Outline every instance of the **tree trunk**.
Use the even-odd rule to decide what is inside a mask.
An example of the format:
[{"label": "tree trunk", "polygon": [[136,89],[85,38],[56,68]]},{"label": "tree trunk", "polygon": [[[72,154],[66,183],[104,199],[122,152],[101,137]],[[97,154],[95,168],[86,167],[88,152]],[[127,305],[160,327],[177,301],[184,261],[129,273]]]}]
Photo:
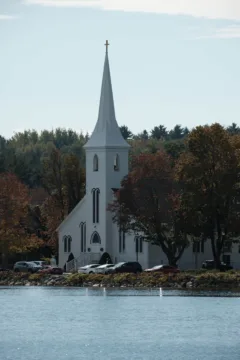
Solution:
[{"label": "tree trunk", "polygon": [[177,263],[178,261],[181,257],[186,247],[186,245],[182,245],[180,248],[175,247],[173,248],[168,245],[167,246],[161,238],[158,238],[158,245],[159,245],[166,256],[168,260],[169,265],[172,266],[177,267]]},{"label": "tree trunk", "polygon": [[177,261],[176,257],[171,254],[169,254],[167,255],[166,253],[168,260],[168,264],[171,266],[177,267]]},{"label": "tree trunk", "polygon": [[219,270],[220,270],[221,266],[221,262],[220,255],[221,257],[221,252],[217,251],[216,246],[215,240],[215,236],[214,233],[211,237],[211,246],[214,260],[215,264],[215,268]]},{"label": "tree trunk", "polygon": [[2,266],[3,268],[7,268],[8,266],[8,258],[7,254],[3,253],[1,254],[2,262]]}]

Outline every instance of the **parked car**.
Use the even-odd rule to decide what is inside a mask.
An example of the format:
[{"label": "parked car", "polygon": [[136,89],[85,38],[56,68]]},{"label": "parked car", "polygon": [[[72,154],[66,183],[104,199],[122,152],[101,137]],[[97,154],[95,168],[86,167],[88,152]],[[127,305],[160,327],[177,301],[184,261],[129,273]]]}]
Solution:
[{"label": "parked car", "polygon": [[103,264],[105,265],[101,265],[97,267],[94,269],[93,269],[95,273],[104,274],[106,274],[108,269],[109,269],[115,266],[114,264]]},{"label": "parked car", "polygon": [[137,262],[121,262],[106,270],[107,275],[108,274],[119,273],[137,273],[142,272],[142,266]]},{"label": "parked car", "polygon": [[15,263],[13,268],[14,272],[29,272],[34,273],[42,269],[41,266],[38,265],[33,262],[20,261],[20,262]]},{"label": "parked car", "polygon": [[89,265],[88,265],[81,267],[78,269],[78,273],[80,273],[91,274],[95,272],[95,268],[99,267],[99,264],[91,264]]},{"label": "parked car", "polygon": [[35,264],[41,266],[43,268],[45,268],[45,266],[50,265],[45,261],[33,261]]},{"label": "parked car", "polygon": [[[202,263],[202,267],[203,269],[212,270],[216,268],[215,261],[213,260],[206,260]],[[220,269],[220,271],[225,271],[232,270],[233,268],[232,266],[223,262],[221,262]]]},{"label": "parked car", "polygon": [[39,273],[49,274],[58,275],[62,275],[63,273],[63,269],[58,267],[46,266],[46,267],[40,270],[39,269]]},{"label": "parked car", "polygon": [[152,268],[146,269],[145,272],[157,272],[166,274],[173,273],[178,273],[181,271],[176,267],[168,265],[157,265]]}]

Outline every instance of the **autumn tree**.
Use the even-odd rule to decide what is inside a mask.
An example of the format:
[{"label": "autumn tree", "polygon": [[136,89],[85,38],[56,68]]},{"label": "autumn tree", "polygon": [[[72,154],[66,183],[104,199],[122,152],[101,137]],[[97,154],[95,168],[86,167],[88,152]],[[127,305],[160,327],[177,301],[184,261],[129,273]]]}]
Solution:
[{"label": "autumn tree", "polygon": [[29,219],[29,193],[27,187],[19,181],[15,174],[5,173],[0,176],[0,250],[2,258],[2,265],[7,266],[9,255],[17,253],[27,253],[34,249],[38,248],[42,245],[42,241],[33,235],[28,231]]},{"label": "autumn tree", "polygon": [[78,203],[83,197],[85,193],[85,172],[80,166],[79,159],[75,155],[71,154],[66,154],[68,155],[63,156],[63,173],[64,195],[66,197],[67,209],[67,213],[70,213]]},{"label": "autumn tree", "polygon": [[183,141],[179,140],[175,141],[168,141],[164,143],[164,149],[167,153],[167,154],[171,156],[174,161],[178,159],[183,151],[185,150],[185,145]]},{"label": "autumn tree", "polygon": [[133,158],[133,169],[122,182],[121,187],[116,195],[116,200],[109,206],[109,210],[113,212],[113,221],[126,231],[143,234],[144,240],[153,244],[161,247],[171,265],[176,265],[188,244],[188,240],[186,236],[185,229],[187,225],[186,220],[183,216],[181,210],[181,200],[177,192],[171,161],[167,154],[163,152],[159,152],[156,154],[142,154]]},{"label": "autumn tree", "polygon": [[239,150],[240,141],[231,137],[225,129],[217,123],[210,126],[199,126],[190,133],[187,143],[187,150],[181,155],[176,168],[177,179],[180,181],[183,188],[183,201],[186,213],[190,213],[194,218],[196,226],[194,230],[205,237],[210,239],[213,256],[217,267],[220,268],[221,258],[224,247],[227,243],[232,242],[239,232],[240,228],[239,188],[240,172],[239,173],[240,157]]},{"label": "autumn tree", "polygon": [[59,150],[54,147],[51,147],[47,155],[43,160],[43,167],[42,182],[49,195],[42,206],[42,212],[49,238],[49,243],[55,250],[57,247],[57,235],[55,231],[59,225],[64,219],[73,209],[83,197],[85,193],[85,171],[80,166],[79,159],[73,154],[62,154]]}]

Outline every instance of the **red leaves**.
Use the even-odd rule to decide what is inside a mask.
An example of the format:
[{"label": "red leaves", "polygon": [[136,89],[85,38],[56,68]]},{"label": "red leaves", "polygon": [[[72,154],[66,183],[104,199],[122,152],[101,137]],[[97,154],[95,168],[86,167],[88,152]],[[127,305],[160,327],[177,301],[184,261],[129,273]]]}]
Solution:
[{"label": "red leaves", "polygon": [[223,127],[217,123],[212,125],[204,127],[200,126],[193,130],[188,137],[188,149],[185,153],[181,155],[176,167],[176,178],[181,181],[183,189],[183,197],[185,209],[187,214],[192,217],[195,227],[189,228],[194,232],[203,234],[207,237],[211,237],[211,242],[214,258],[220,263],[220,256],[224,245],[224,241],[231,239],[232,235],[236,234],[236,229],[233,225],[237,222],[238,232],[240,232],[239,223],[239,198],[240,160],[240,140],[239,136],[235,136],[231,137]]},{"label": "red leaves", "polygon": [[[184,226],[185,222],[182,221],[181,210],[181,201],[174,178],[174,173],[170,157],[164,152],[159,152],[156,154],[142,154],[133,158],[133,169],[122,182],[121,188],[116,195],[116,199],[110,208],[114,215],[114,220],[120,225],[129,230],[143,233],[146,240],[162,247],[170,262],[174,263],[182,253],[182,249],[186,246],[186,239],[184,232]],[[172,246],[175,241],[176,246]]]},{"label": "red leaves", "polygon": [[19,181],[15,175],[10,173],[1,174],[0,181],[0,245],[3,253],[18,252],[26,252],[39,246],[41,241],[33,236],[31,236],[27,233],[29,209],[29,200],[30,202],[29,193],[27,187]]}]

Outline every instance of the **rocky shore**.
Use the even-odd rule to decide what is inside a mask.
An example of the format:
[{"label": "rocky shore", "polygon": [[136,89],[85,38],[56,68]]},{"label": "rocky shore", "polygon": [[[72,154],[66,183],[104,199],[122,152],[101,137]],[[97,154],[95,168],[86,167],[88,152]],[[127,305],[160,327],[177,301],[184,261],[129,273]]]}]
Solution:
[{"label": "rocky shore", "polygon": [[111,288],[115,287],[128,288],[153,288],[174,289],[219,290],[217,291],[228,290],[240,291],[240,271],[232,271],[223,273],[214,271],[201,271],[182,272],[176,275],[162,275],[158,273],[153,274],[145,273],[134,275],[136,274],[120,274],[108,275],[92,274],[88,275],[75,273],[76,274],[50,275],[42,274],[38,273],[34,274],[23,273],[3,272],[0,273],[0,286],[47,286],[70,287],[102,287]]}]

